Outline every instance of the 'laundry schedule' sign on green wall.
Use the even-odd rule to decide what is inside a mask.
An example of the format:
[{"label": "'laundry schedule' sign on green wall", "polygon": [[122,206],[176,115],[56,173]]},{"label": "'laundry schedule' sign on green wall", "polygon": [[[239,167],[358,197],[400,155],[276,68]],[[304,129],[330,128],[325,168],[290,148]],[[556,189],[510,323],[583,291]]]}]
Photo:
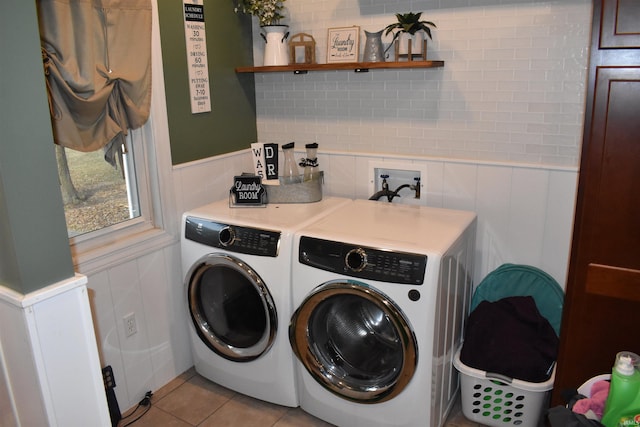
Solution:
[{"label": "'laundry schedule' sign on green wall", "polygon": [[187,58],[188,78],[190,90],[191,110],[192,114],[207,112],[211,111],[211,107],[209,85],[209,77],[207,55],[207,44],[205,24],[203,0],[184,0],[185,42],[186,42]]},{"label": "'laundry schedule' sign on green wall", "polygon": [[[178,2],[171,0],[158,0],[158,7],[168,122],[171,147],[172,163],[176,165],[248,148],[257,138],[254,76],[250,73],[236,74],[235,67],[253,65],[252,16],[234,13],[234,0],[185,0]],[[185,16],[185,3],[201,6],[203,22],[189,21],[193,26],[198,23],[207,29],[206,37],[202,37],[203,43],[197,46],[199,40],[194,39],[192,47],[188,48],[189,39],[185,44],[186,25]],[[195,88],[195,102],[204,101],[202,97],[209,93],[210,108],[192,110],[192,92]],[[190,18],[198,18],[198,9],[189,10]],[[206,73],[204,66],[190,68],[189,63],[197,64],[206,62]],[[191,71],[204,71],[192,80]]]}]

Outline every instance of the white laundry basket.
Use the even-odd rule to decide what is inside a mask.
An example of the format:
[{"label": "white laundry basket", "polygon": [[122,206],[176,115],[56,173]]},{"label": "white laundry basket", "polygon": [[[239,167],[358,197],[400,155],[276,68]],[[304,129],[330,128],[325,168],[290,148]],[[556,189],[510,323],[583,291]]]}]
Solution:
[{"label": "white laundry basket", "polygon": [[454,365],[460,373],[462,410],[465,417],[472,421],[486,425],[498,427],[503,426],[537,427],[548,397],[549,392],[553,387],[555,372],[555,366],[551,376],[547,381],[540,383],[533,383],[510,378],[497,374],[493,374],[467,366],[460,359],[460,349],[454,356]]},{"label": "white laundry basket", "polygon": [[[503,375],[491,373],[467,366],[460,359],[460,348],[454,358],[454,365],[460,373],[462,409],[466,418],[488,426],[504,426],[537,427],[548,402],[549,392],[553,388],[555,375],[555,365],[550,377],[545,382],[535,383],[510,378]],[[533,266],[513,264],[503,264],[485,277],[475,290],[471,304],[471,312],[483,301],[495,302],[503,298],[514,296],[531,296],[535,301],[540,314],[546,318],[557,334],[559,334],[564,296],[562,288],[550,275]]]}]

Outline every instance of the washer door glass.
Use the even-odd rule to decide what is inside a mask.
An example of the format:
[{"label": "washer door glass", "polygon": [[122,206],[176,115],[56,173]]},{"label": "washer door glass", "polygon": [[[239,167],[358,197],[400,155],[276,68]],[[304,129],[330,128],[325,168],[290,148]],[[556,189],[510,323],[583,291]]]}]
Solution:
[{"label": "washer door glass", "polygon": [[277,328],[277,316],[274,303],[268,289],[258,274],[241,260],[226,254],[209,254],[199,260],[191,269],[187,276],[188,294],[188,303],[191,317],[198,335],[205,344],[222,357],[233,361],[244,362],[254,360],[269,350],[273,343]]},{"label": "washer door glass", "polygon": [[310,294],[294,313],[289,331],[291,344],[295,354],[315,380],[332,392],[344,398],[363,403],[376,403],[392,399],[405,388],[414,374],[417,362],[417,343],[411,326],[399,307],[384,294],[365,284],[356,282],[333,281],[320,286]]}]

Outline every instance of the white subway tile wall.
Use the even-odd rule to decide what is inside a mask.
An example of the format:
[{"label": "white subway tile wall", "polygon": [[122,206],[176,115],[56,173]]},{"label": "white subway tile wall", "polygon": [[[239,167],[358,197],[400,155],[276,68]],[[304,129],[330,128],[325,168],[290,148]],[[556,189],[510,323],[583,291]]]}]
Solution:
[{"label": "white subway tile wall", "polygon": [[[260,142],[318,142],[324,150],[434,156],[460,159],[568,166],[578,166],[582,134],[589,35],[592,9],[590,0],[533,1],[511,0],[400,0],[391,2],[382,0],[286,0],[291,35],[302,32],[311,34],[317,43],[316,56],[320,63],[326,62],[327,28],[357,25],[363,30],[376,31],[395,21],[394,13],[423,12],[423,18],[436,23],[432,41],[428,42],[428,59],[445,61],[445,67],[430,69],[376,70],[365,73],[342,71],[311,72],[305,75],[289,73],[257,73],[256,80],[258,138]],[[261,66],[264,42],[254,21],[254,62]],[[361,30],[361,53],[365,37]],[[388,45],[391,36],[382,39]]]}]

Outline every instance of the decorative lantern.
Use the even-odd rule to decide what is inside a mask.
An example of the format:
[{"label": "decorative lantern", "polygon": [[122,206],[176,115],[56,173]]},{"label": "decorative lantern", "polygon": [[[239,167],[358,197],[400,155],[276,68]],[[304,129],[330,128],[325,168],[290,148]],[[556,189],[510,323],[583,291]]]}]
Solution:
[{"label": "decorative lantern", "polygon": [[[299,33],[293,36],[292,36],[289,42],[290,54],[290,64],[314,64],[316,61],[315,57],[316,43],[314,39],[311,35],[304,33]],[[304,54],[303,57],[301,54],[295,55],[302,50]],[[299,57],[302,61],[298,61]]]}]

